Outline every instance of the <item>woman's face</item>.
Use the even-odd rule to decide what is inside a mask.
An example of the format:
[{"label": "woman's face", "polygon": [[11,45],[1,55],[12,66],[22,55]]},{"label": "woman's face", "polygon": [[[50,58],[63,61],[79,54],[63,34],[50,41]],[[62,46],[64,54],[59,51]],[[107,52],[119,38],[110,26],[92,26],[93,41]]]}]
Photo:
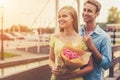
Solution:
[{"label": "woman's face", "polygon": [[60,27],[63,28],[67,28],[71,26],[73,26],[73,19],[69,11],[65,9],[64,9],[60,11],[58,15],[58,22]]}]

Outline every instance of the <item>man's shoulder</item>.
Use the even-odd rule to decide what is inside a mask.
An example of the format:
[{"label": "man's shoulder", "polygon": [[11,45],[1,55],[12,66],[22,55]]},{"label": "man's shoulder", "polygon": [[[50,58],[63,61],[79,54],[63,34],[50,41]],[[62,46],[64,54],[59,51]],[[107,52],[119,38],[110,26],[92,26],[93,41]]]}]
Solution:
[{"label": "man's shoulder", "polygon": [[106,35],[108,35],[108,33],[103,29],[99,26],[98,27],[99,33]]},{"label": "man's shoulder", "polygon": [[84,26],[80,26],[78,29],[78,33],[81,34],[84,32]]}]

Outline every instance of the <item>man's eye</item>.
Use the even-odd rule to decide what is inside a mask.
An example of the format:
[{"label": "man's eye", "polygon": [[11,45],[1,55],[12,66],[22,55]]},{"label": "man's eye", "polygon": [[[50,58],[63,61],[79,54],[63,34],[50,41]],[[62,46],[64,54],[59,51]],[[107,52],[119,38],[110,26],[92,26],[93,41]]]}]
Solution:
[{"label": "man's eye", "polygon": [[87,9],[83,9],[84,13],[86,10]]},{"label": "man's eye", "polygon": [[93,12],[90,10],[88,10],[88,12]]}]

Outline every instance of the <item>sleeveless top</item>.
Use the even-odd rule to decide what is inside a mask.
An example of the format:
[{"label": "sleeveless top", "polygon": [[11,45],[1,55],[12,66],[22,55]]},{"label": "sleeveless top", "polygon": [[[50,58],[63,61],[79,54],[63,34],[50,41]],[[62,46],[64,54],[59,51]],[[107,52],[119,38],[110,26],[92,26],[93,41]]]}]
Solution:
[{"label": "sleeveless top", "polygon": [[[65,43],[58,39],[54,36],[52,35],[50,38],[50,42],[49,43],[50,47],[53,47],[54,49],[55,61],[55,65],[58,65],[58,58],[60,55],[61,51],[64,46],[64,45],[69,44],[71,44],[73,48],[77,46],[80,46],[82,50],[87,50],[88,49],[83,40],[76,41],[72,42]],[[89,53],[90,54],[85,54],[83,57],[83,59],[85,62],[87,64],[89,60],[91,54]],[[78,78],[70,79],[71,80],[85,80],[81,77],[76,77]],[[52,75],[51,80],[56,80],[54,75]]]}]

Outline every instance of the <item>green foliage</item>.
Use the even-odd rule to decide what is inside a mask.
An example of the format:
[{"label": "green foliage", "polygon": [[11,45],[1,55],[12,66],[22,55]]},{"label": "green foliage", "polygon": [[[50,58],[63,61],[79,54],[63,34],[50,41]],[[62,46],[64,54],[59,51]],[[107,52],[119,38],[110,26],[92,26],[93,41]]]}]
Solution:
[{"label": "green foliage", "polygon": [[119,23],[120,23],[120,11],[115,7],[111,7],[109,10],[109,14],[107,18],[107,23],[111,24],[114,23],[112,24]]},{"label": "green foliage", "polygon": [[19,56],[21,55],[10,53],[6,53],[5,51],[4,56],[4,58],[9,58]]},{"label": "green foliage", "polygon": [[30,30],[31,29],[26,26],[22,25],[18,24],[20,25],[12,25],[10,29],[10,32],[20,32],[18,31],[23,32],[29,32]]},{"label": "green foliage", "polygon": [[116,44],[120,44],[120,41],[117,41]]},{"label": "green foliage", "polygon": [[104,31],[106,28],[106,23],[97,23]]}]

